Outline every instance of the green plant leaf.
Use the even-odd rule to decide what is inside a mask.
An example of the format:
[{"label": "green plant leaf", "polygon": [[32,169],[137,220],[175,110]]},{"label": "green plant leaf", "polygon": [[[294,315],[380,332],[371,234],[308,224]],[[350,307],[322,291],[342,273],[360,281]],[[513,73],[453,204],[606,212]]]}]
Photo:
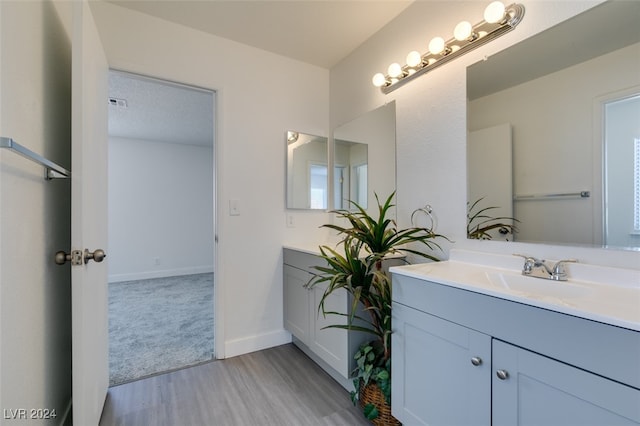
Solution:
[{"label": "green plant leaf", "polygon": [[479,206],[484,197],[482,197],[471,204],[467,203],[467,237],[471,239],[477,239],[490,240],[493,236],[488,232],[495,229],[505,229],[512,234],[518,232],[517,227],[513,224],[520,221],[514,218],[502,216],[494,217],[487,214],[490,210],[499,209],[498,205],[481,208]]},{"label": "green plant leaf", "polygon": [[363,411],[364,415],[368,420],[372,420],[376,419],[379,415],[379,413],[377,407],[373,404],[369,403],[364,406]]},{"label": "green plant leaf", "polygon": [[[395,190],[382,201],[375,192],[377,207],[370,210],[377,212],[377,217],[370,215],[367,210],[353,201],[348,202],[351,208],[332,211],[340,221],[322,226],[338,233],[339,241],[335,247],[320,246],[320,256],[324,263],[314,268],[315,273],[306,285],[309,289],[321,284],[324,288],[318,307],[318,313],[340,317],[343,321],[323,327],[358,331],[371,334],[375,339],[360,347],[354,356],[356,367],[353,373],[356,391],[351,394],[354,400],[358,398],[358,387],[360,383],[367,384],[371,381],[376,381],[385,395],[386,400],[390,398],[390,382],[392,291],[391,278],[384,270],[384,259],[393,254],[408,254],[434,261],[439,261],[436,251],[443,250],[437,241],[450,241],[447,237],[437,234],[430,229],[415,227],[399,229],[395,220],[390,217],[390,210],[394,207]],[[336,291],[346,291],[350,297],[348,312],[338,312],[329,308],[328,297]],[[485,212],[478,215],[478,220],[484,220]]]},{"label": "green plant leaf", "polygon": [[377,381],[388,380],[390,379],[390,375],[388,371],[386,370],[382,370],[377,374],[376,379]]}]

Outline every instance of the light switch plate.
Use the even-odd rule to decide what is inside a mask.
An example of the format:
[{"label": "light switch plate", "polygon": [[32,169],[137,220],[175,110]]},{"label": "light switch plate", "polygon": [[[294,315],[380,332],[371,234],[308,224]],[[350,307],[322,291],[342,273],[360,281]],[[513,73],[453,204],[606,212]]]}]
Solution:
[{"label": "light switch plate", "polygon": [[229,215],[232,216],[239,216],[240,214],[239,200],[235,199],[231,199],[229,202]]}]

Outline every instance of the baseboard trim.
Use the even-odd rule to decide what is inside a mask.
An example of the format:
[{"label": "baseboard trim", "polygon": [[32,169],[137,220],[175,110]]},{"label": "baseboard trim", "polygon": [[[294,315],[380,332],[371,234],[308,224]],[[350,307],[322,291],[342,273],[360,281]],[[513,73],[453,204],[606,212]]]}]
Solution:
[{"label": "baseboard trim", "polygon": [[190,275],[204,273],[213,273],[214,269],[213,266],[199,266],[197,267],[181,268],[152,271],[108,275],[108,282],[112,283],[119,282],[139,280],[160,278],[177,276]]},{"label": "baseboard trim", "polygon": [[230,341],[225,342],[225,357],[228,358],[245,354],[289,343],[291,342],[291,334],[283,329],[275,331],[239,339],[235,339]]}]

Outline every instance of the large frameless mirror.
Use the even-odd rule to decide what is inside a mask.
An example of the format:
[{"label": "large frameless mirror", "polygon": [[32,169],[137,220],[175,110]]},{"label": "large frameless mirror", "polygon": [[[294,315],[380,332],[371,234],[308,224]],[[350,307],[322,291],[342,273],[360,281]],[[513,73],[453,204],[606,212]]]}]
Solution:
[{"label": "large frameless mirror", "polygon": [[376,208],[374,193],[384,200],[396,189],[396,131],[395,102],[390,102],[336,128],[333,133],[334,142],[333,163],[334,170],[333,189],[333,203],[335,209],[351,209],[355,207],[348,202],[353,201],[365,209]]},{"label": "large frameless mirror", "polygon": [[[566,21],[467,68],[468,125],[467,155],[469,216],[477,221],[468,225],[468,238],[479,238],[624,248],[638,250],[640,245],[640,193],[634,186],[640,179],[634,171],[640,169],[640,159],[634,153],[634,145],[640,137],[640,115],[637,108],[637,96],[640,92],[640,34],[637,28],[640,17],[640,1],[604,2]],[[612,116],[624,107],[621,120]],[[498,218],[493,223],[486,216]]]},{"label": "large frameless mirror", "polygon": [[324,210],[328,209],[329,196],[328,175],[328,139],[324,137],[293,131],[287,131],[286,135],[287,157],[287,209],[307,209]]}]

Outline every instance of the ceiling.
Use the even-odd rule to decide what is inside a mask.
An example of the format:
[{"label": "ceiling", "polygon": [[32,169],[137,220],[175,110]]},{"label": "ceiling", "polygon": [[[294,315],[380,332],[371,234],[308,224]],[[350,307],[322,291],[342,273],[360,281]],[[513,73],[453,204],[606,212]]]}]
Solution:
[{"label": "ceiling", "polygon": [[413,0],[297,0],[280,1],[260,0],[256,1],[242,0],[228,1],[216,0],[105,0],[112,3],[169,21],[248,45],[328,69],[334,66],[409,6]]},{"label": "ceiling", "polygon": [[108,132],[109,136],[160,142],[207,146],[212,146],[214,134],[213,120],[214,114],[214,96],[212,92],[111,70],[109,78],[109,103]]},{"label": "ceiling", "polygon": [[[111,3],[248,45],[328,69],[338,63],[411,4],[410,0],[317,0],[261,1],[181,0],[105,0]],[[123,73],[112,72],[110,76],[109,97],[125,101],[126,105],[109,105],[109,136],[197,145],[211,145],[213,141],[213,93]]]}]

